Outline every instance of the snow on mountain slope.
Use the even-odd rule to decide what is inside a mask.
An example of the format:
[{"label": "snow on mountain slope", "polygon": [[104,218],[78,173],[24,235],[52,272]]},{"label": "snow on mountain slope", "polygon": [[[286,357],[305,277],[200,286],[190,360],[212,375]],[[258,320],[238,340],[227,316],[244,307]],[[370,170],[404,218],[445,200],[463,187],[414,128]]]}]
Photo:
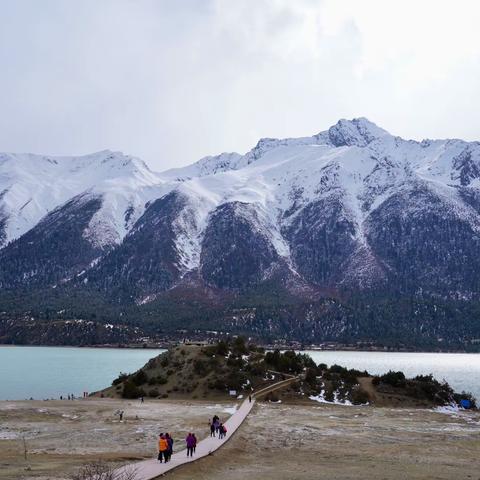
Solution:
[{"label": "snow on mountain slope", "polygon": [[[364,285],[383,278],[393,268],[390,259],[381,257],[378,244],[382,227],[376,221],[386,222],[390,215],[398,215],[397,221],[426,214],[427,206],[413,200],[420,197],[433,202],[427,207],[456,226],[448,227],[462,232],[462,239],[480,233],[480,143],[457,140],[426,140],[419,142],[393,136],[364,118],[341,121],[327,130],[310,137],[279,139],[263,138],[247,154],[227,153],[204,158],[187,167],[172,169],[159,174],[152,172],[141,160],[116,152],[106,151],[80,157],[53,157],[24,154],[0,154],[0,242],[8,243],[31,229],[49,212],[82,193],[91,193],[102,198],[102,206],[93,216],[82,235],[95,247],[102,250],[119,244],[135,230],[136,222],[154,229],[158,211],[152,212],[144,224],[142,217],[154,201],[176,191],[182,199],[178,212],[171,212],[171,236],[176,246],[172,254],[180,277],[200,268],[206,230],[213,239],[217,230],[235,233],[235,221],[250,225],[242,233],[249,232],[263,243],[264,259],[281,259],[293,272],[315,283],[347,284],[353,280]],[[397,204],[407,206],[407,211],[395,210]],[[215,222],[223,222],[223,228],[215,228]],[[224,204],[232,207],[218,210]]]},{"label": "snow on mountain slope", "polygon": [[162,173],[162,177],[181,181],[190,179],[194,177],[201,177],[225,171],[236,168],[238,161],[243,157],[239,154],[234,152],[229,153],[225,153],[215,156],[210,156],[204,157],[193,164],[186,167],[170,169]]},{"label": "snow on mountain slope", "polygon": [[[203,230],[213,209],[224,203],[241,202],[255,205],[263,222],[262,232],[267,232],[279,256],[286,258],[294,271],[296,262],[291,260],[291,245],[284,233],[312,202],[324,201],[323,208],[335,197],[342,206],[342,217],[352,225],[353,248],[360,254],[355,259],[359,271],[382,277],[378,261],[368,245],[366,228],[368,216],[394,194],[407,190],[413,185],[420,185],[439,198],[452,215],[470,225],[473,230],[479,232],[479,213],[461,199],[460,192],[462,188],[479,189],[480,145],[476,142],[470,143],[459,140],[407,141],[391,135],[364,118],[351,121],[341,120],[327,131],[314,136],[297,139],[262,139],[252,150],[242,157],[235,156],[233,161],[225,162],[223,157],[209,157],[209,174],[198,166],[175,170],[175,176],[182,179],[181,189],[196,202],[200,201],[204,207],[198,211],[196,233],[189,240],[188,250],[196,252],[188,268],[197,268]],[[343,268],[352,270],[353,257]],[[360,265],[362,257],[368,265]],[[219,163],[219,169],[215,164],[215,158]],[[180,251],[186,247],[179,245]]]},{"label": "snow on mountain slope", "polygon": [[161,180],[140,160],[117,152],[103,151],[89,155],[74,157],[55,157],[27,154],[0,154],[0,208],[5,220],[4,243],[14,240],[32,228],[49,212],[81,193],[89,191],[103,197],[103,206],[95,216],[85,234],[100,245],[119,243],[131,225],[143,212],[145,203],[161,194]]}]

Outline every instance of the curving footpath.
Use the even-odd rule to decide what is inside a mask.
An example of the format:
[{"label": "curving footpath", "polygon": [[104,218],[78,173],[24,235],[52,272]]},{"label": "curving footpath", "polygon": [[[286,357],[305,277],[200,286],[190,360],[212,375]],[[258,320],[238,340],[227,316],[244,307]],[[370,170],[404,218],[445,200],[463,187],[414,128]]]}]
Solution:
[{"label": "curving footpath", "polygon": [[195,456],[191,457],[186,457],[186,449],[172,455],[171,460],[167,463],[160,463],[155,459],[146,460],[132,464],[126,465],[115,470],[115,476],[121,478],[122,474],[135,476],[130,480],[152,480],[182,465],[193,462],[211,454],[222,446],[228,441],[243,422],[255,404],[255,397],[257,397],[282,388],[297,380],[298,378],[294,377],[276,383],[256,392],[252,396],[251,403],[247,398],[230,418],[224,423],[227,429],[227,436],[221,440],[217,437],[208,437],[202,440],[197,443]]}]

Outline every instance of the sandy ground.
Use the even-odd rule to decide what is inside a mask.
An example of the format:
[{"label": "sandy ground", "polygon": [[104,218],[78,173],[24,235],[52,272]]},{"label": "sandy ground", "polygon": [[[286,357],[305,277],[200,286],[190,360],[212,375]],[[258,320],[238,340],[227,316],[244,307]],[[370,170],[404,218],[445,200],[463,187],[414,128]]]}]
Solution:
[{"label": "sandy ground", "polygon": [[[258,404],[246,422],[227,445],[214,455],[167,474],[172,480],[261,478],[266,480],[297,479],[480,479],[480,413],[474,412],[451,415],[424,410],[334,406],[319,404]],[[161,431],[172,431],[178,449],[187,431],[195,431],[202,439],[207,433],[207,421],[215,412],[227,417],[232,403],[209,403],[202,401],[147,400],[143,405],[138,402],[104,399],[90,399],[73,401],[48,401],[0,402],[0,479],[68,479],[79,465],[99,458],[123,463],[155,455],[156,435]],[[125,419],[121,423],[114,414],[119,409],[125,411]],[[27,460],[24,459],[23,436],[27,446]]]}]

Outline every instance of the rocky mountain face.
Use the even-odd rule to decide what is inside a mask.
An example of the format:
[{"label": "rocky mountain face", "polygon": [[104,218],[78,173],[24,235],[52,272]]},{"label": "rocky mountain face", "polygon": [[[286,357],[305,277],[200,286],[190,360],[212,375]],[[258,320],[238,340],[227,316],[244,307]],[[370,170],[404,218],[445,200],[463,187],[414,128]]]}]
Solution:
[{"label": "rocky mountain face", "polygon": [[[354,327],[341,308],[326,316],[325,298],[345,305],[360,297],[369,298],[369,307],[388,298],[389,311],[395,308],[395,298],[425,299],[476,305],[480,290],[480,143],[457,140],[426,140],[419,142],[395,137],[362,117],[351,121],[343,120],[315,136],[292,139],[262,139],[245,155],[230,153],[206,158],[186,167],[155,174],[139,159],[108,151],[81,157],[52,157],[0,154],[0,280],[2,309],[8,312],[16,295],[42,290],[42,298],[49,298],[55,290],[56,305],[62,307],[62,298],[91,295],[123,310],[147,311],[151,328],[164,310],[167,297],[177,304],[199,297],[205,304],[246,306],[259,323],[244,321],[242,328],[281,333],[286,303],[296,305],[294,314],[288,315],[289,330],[299,337],[297,325],[307,325],[314,315],[316,328],[311,340],[339,337],[347,330],[352,338],[361,337],[368,329],[366,325]],[[474,340],[480,332],[479,320],[472,320],[463,337]],[[170,328],[187,327],[184,317],[169,313]],[[236,315],[222,310],[218,325]],[[261,318],[258,308],[268,306],[268,318]],[[431,338],[443,336],[428,323]],[[68,304],[75,316],[75,302]]]}]

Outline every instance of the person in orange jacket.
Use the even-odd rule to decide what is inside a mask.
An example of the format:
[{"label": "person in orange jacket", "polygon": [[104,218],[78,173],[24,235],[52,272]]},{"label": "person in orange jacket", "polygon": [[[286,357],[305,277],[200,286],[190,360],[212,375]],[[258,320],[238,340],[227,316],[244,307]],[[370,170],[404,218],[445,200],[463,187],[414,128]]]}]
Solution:
[{"label": "person in orange jacket", "polygon": [[162,432],[159,436],[158,447],[158,451],[159,451],[158,455],[158,459],[162,464],[162,458],[166,463],[168,459],[168,454],[167,452],[169,447],[168,442],[163,433]]}]

